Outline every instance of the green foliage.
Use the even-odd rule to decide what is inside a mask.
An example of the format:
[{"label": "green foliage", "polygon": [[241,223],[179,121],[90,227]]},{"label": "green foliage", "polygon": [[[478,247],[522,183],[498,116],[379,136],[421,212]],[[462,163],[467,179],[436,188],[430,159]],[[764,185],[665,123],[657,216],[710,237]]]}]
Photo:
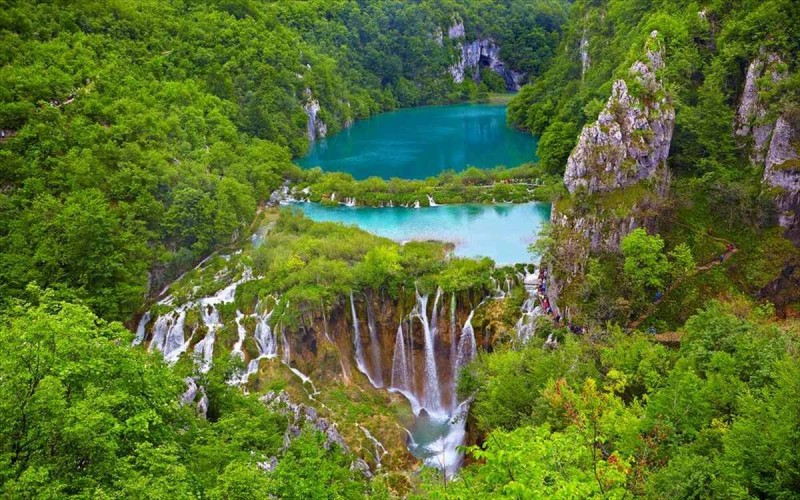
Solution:
[{"label": "green foliage", "polygon": [[664,279],[669,271],[669,264],[663,251],[664,243],[660,237],[648,235],[644,229],[637,228],[623,239],[620,246],[625,259],[624,264],[624,270],[627,276],[640,288],[648,287],[658,289],[662,288],[664,284]]},{"label": "green foliage", "polygon": [[671,351],[642,335],[629,335],[616,328],[593,333],[594,341],[567,338],[557,350],[542,349],[535,341],[519,351],[501,349],[481,356],[469,366],[461,388],[473,392],[472,418],[488,433],[483,445],[466,450],[478,461],[466,467],[458,478],[444,485],[438,477],[425,478],[425,493],[440,498],[461,498],[473,495],[507,497],[626,497],[639,494],[654,498],[761,497],[793,497],[800,470],[796,451],[798,408],[796,395],[800,371],[796,348],[798,331],[796,321],[780,329],[757,309],[744,319],[740,305],[735,315],[731,307],[713,302],[686,322],[679,351]]},{"label": "green foliage", "polygon": [[[8,498],[32,497],[195,498],[199,496],[227,498],[271,492],[284,496],[293,491],[303,498],[325,496],[361,497],[365,481],[349,470],[351,458],[338,449],[324,450],[319,434],[308,430],[282,455],[286,418],[270,411],[254,397],[245,396],[227,384],[231,368],[223,362],[199,379],[209,398],[208,421],[198,417],[189,408],[178,403],[185,386],[179,374],[161,361],[160,356],[129,348],[132,335],[120,323],[106,323],[84,306],[56,300],[52,293],[29,287],[27,292],[33,303],[16,303],[0,317],[0,365],[5,370],[0,392],[0,490]],[[277,455],[280,464],[271,477],[256,465],[270,458]]]},{"label": "green foliage", "polygon": [[[212,251],[246,236],[257,207],[286,179],[299,180],[306,175],[289,161],[308,147],[306,105],[313,98],[331,134],[348,123],[397,106],[452,102],[474,97],[475,83],[454,84],[448,69],[460,55],[459,41],[435,37],[459,18],[469,26],[468,38],[492,37],[501,44],[508,64],[533,76],[542,71],[559,39],[566,1],[516,1],[490,6],[481,1],[355,2],[350,0],[293,2],[222,1],[218,2],[90,1],[74,3],[7,2],[0,17],[0,124],[4,137],[0,141],[0,297],[20,296],[32,280],[46,287],[72,289],[106,319],[129,319],[140,306],[142,296],[153,294]],[[497,73],[483,71],[490,88],[506,89]],[[489,189],[468,195],[469,200],[491,200]],[[530,199],[522,187],[511,196],[516,201]],[[444,197],[455,200],[462,196],[457,190]]]},{"label": "green foliage", "polygon": [[497,167],[492,169],[468,168],[462,172],[444,171],[437,176],[422,180],[410,180],[394,178],[387,181],[378,177],[356,180],[349,174],[336,172],[324,173],[317,167],[304,172],[304,178],[295,185],[295,191],[304,193],[297,196],[325,204],[336,205],[337,201],[329,199],[332,193],[336,193],[337,199],[355,198],[359,205],[373,206],[414,204],[418,201],[421,206],[429,206],[429,195],[438,203],[444,204],[463,203],[490,203],[494,200],[520,203],[534,200],[549,201],[552,192],[558,190],[563,184],[562,179],[547,176],[537,164],[528,164],[513,168]]}]

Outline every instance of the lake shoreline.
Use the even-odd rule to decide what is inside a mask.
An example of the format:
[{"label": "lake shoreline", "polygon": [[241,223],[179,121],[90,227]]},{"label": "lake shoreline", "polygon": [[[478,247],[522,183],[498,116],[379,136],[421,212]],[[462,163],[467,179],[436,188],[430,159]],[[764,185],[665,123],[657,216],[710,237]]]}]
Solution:
[{"label": "lake shoreline", "polygon": [[315,141],[305,156],[295,160],[296,164],[307,170],[318,167],[325,172],[347,173],[360,180],[375,176],[385,179],[398,178],[420,180],[449,171],[460,172],[473,167],[488,169],[500,165],[516,166],[538,161],[536,154],[538,138],[509,126],[506,115],[507,105],[497,96],[500,102],[468,103],[414,107],[385,112],[357,122],[347,129],[329,137]]}]

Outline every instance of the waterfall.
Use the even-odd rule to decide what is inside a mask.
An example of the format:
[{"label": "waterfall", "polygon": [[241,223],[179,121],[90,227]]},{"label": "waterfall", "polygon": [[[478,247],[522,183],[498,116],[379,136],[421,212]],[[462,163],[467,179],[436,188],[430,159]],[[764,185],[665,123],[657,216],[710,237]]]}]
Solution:
[{"label": "waterfall", "polygon": [[[435,326],[432,326],[427,316],[427,309],[428,295],[421,295],[417,292],[416,316],[420,321],[423,327],[424,339],[425,362],[424,367],[424,408],[430,413],[441,414],[441,396],[439,382],[437,362],[435,352]],[[441,289],[437,289],[433,309],[433,319],[437,318],[437,312],[438,302],[441,295]]]},{"label": "waterfall", "polygon": [[139,322],[134,340],[132,342],[132,346],[138,345],[142,343],[145,337],[146,333],[146,326],[149,322],[151,318],[151,314],[149,310],[144,313],[144,314]]},{"label": "waterfall", "polygon": [[356,363],[358,368],[368,379],[371,384],[376,387],[379,387],[373,379],[368,370],[365,363],[362,343],[359,324],[354,303],[353,292],[350,293],[351,310],[354,332],[354,346]]},{"label": "waterfall", "polygon": [[347,197],[343,203],[345,206],[350,207],[356,207],[357,203],[356,202],[356,198],[354,197]]},{"label": "waterfall", "polygon": [[429,205],[431,207],[436,207],[441,205],[437,203],[436,203],[432,197],[431,195],[426,195],[428,199]]},{"label": "waterfall", "polygon": [[522,280],[528,296],[523,304],[521,309],[522,315],[516,324],[517,336],[520,341],[524,343],[534,336],[537,318],[545,313],[542,308],[538,303],[538,290],[539,274],[538,269],[531,273],[526,269]]},{"label": "waterfall", "polygon": [[[456,295],[454,291],[451,296],[450,315],[450,357],[452,378],[455,383],[458,368],[457,359],[457,349],[456,326]],[[452,391],[451,408],[455,408],[457,405],[457,401],[456,390]]]},{"label": "waterfall", "polygon": [[406,353],[408,347],[404,338],[402,323],[398,327],[395,342],[393,357],[392,369],[391,388],[402,391],[406,391],[410,393],[409,378],[410,373],[409,354]]},{"label": "waterfall", "polygon": [[416,200],[414,203],[413,208],[418,209],[420,208],[420,204],[419,200]]},{"label": "waterfall", "polygon": [[245,339],[246,333],[245,326],[241,323],[244,316],[241,312],[237,310],[236,315],[235,321],[237,328],[237,341],[234,345],[231,351],[231,356],[236,356],[243,360],[244,360],[243,344]]},{"label": "waterfall", "polygon": [[188,347],[189,342],[184,338],[184,333],[186,314],[186,308],[182,307],[170,313],[162,316],[157,319],[153,327],[153,337],[148,350],[158,349],[162,354],[165,361],[173,364]]},{"label": "waterfall", "polygon": [[269,321],[274,310],[261,314],[257,314],[257,324],[255,330],[254,335],[259,351],[259,358],[273,358],[277,356],[278,347],[276,337],[269,324]]},{"label": "waterfall", "polygon": [[477,353],[474,329],[471,324],[472,319],[475,311],[473,310],[468,317],[462,329],[458,347],[458,353],[456,365],[456,371],[454,374],[454,382],[459,370],[476,356]]},{"label": "waterfall", "polygon": [[368,327],[370,335],[370,351],[372,363],[373,378],[375,387],[380,388],[384,386],[381,361],[380,346],[375,320],[372,310],[370,297],[366,295],[366,308],[368,320]]},{"label": "waterfall", "polygon": [[218,312],[214,304],[209,304],[201,306],[201,312],[204,324],[207,328],[207,332],[204,338],[195,345],[194,353],[199,356],[200,371],[205,374],[210,369],[213,358],[213,354],[216,332],[221,325]]},{"label": "waterfall", "polygon": [[373,443],[374,447],[374,455],[376,462],[376,468],[380,468],[383,457],[388,454],[388,452],[384,445],[372,435],[368,429],[357,423],[357,427],[362,431],[367,439]]}]

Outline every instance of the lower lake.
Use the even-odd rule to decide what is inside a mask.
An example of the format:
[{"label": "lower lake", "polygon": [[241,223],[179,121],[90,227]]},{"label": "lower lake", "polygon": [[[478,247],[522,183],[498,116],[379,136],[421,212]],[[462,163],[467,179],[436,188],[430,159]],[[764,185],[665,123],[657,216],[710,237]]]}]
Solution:
[{"label": "lower lake", "polygon": [[401,242],[412,240],[438,240],[454,244],[456,255],[464,257],[490,257],[499,265],[531,262],[532,258],[527,247],[535,241],[543,225],[549,221],[551,208],[550,203],[501,204],[487,205],[471,204],[445,205],[415,209],[398,207],[390,208],[349,207],[345,206],[326,207],[315,203],[300,203],[291,206],[301,209],[308,218],[317,221],[337,222],[358,227],[369,232]]}]

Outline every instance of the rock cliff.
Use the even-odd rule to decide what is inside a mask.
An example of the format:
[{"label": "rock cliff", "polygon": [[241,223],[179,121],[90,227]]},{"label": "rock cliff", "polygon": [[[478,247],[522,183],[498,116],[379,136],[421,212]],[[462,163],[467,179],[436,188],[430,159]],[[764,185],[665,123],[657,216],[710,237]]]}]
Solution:
[{"label": "rock cliff", "polygon": [[647,44],[646,60],[634,63],[630,69],[631,84],[622,79],[614,82],[611,96],[595,122],[584,127],[575,148],[568,159],[564,180],[567,189],[573,194],[582,188],[590,194],[624,188],[655,177],[665,164],[669,151],[675,119],[675,112],[672,103],[656,73],[664,66],[664,52],[657,32],[653,31]]},{"label": "rock cliff", "polygon": [[501,76],[505,81],[507,90],[516,91],[520,89],[525,75],[510,68],[500,57],[500,46],[493,40],[489,38],[480,38],[469,42],[465,40],[466,34],[463,22],[455,19],[453,23],[448,29],[448,37],[452,40],[458,40],[458,47],[459,57],[456,63],[449,68],[454,82],[459,83],[463,82],[466,76],[470,76],[473,80],[478,81],[480,77],[480,71],[481,67],[487,67]]},{"label": "rock cliff", "polygon": [[777,54],[763,51],[749,64],[734,123],[734,133],[743,147],[747,147],[751,162],[764,167],[764,186],[772,191],[777,217],[777,223],[785,229],[787,238],[800,246],[800,159],[800,120],[792,113],[784,109],[775,109],[761,95],[770,86],[776,84],[788,76],[782,58]]},{"label": "rock cliff", "polygon": [[781,58],[776,54],[771,53],[767,54],[762,53],[749,64],[746,76],[745,84],[736,114],[734,126],[734,134],[741,140],[743,146],[749,146],[750,159],[754,163],[760,164],[764,162],[766,153],[770,145],[770,139],[775,126],[775,119],[768,119],[768,105],[758,96],[761,90],[758,80],[768,74],[773,83],[777,83],[785,77],[785,73],[779,69],[783,64]]},{"label": "rock cliff", "polygon": [[619,79],[613,83],[612,93],[596,122],[585,126],[569,158],[564,177],[564,183],[571,196],[555,205],[551,217],[553,238],[557,241],[550,265],[554,282],[553,293],[560,293],[574,278],[582,273],[591,254],[618,251],[622,239],[637,227],[645,227],[654,231],[656,218],[663,207],[670,177],[666,164],[675,120],[674,107],[656,72],[664,67],[664,49],[655,30],[647,40],[644,58],[631,66],[627,80]]},{"label": "rock cliff", "polygon": [[778,218],[778,222],[785,230],[786,237],[793,241],[796,245],[800,245],[800,153],[800,124],[792,122],[791,117],[787,114],[783,114],[775,123],[766,157],[764,179],[766,184],[775,190],[774,200]]}]

